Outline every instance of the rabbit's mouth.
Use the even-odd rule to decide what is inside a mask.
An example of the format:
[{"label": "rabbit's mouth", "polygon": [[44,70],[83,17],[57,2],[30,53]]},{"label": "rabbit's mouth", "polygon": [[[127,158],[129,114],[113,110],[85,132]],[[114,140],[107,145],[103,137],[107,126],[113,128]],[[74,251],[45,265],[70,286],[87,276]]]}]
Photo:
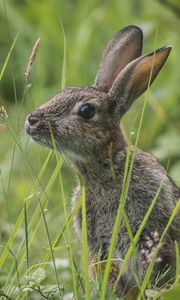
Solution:
[{"label": "rabbit's mouth", "polygon": [[49,138],[42,134],[39,134],[39,131],[37,127],[37,124],[31,124],[28,119],[27,119],[25,123],[25,130],[28,135],[37,143],[45,146],[49,148],[52,148],[52,143],[50,143]]},{"label": "rabbit's mouth", "polygon": [[43,146],[45,146],[51,149],[53,149],[53,147],[52,143],[50,143],[48,139],[41,136],[41,137],[37,135],[35,135],[29,134],[32,139],[34,142],[39,144]]},{"label": "rabbit's mouth", "polygon": [[47,141],[49,140],[44,139],[40,139],[36,137],[32,137],[32,138],[35,142],[39,144],[47,147],[48,148],[53,149],[53,148],[52,144]]}]

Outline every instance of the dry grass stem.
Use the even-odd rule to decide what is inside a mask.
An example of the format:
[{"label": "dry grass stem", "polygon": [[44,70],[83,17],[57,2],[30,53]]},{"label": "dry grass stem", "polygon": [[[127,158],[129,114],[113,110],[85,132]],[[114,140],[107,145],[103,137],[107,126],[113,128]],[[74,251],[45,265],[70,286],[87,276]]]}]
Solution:
[{"label": "dry grass stem", "polygon": [[30,56],[29,59],[27,67],[25,74],[25,77],[26,83],[29,76],[32,72],[33,65],[36,58],[40,43],[40,37],[35,43],[34,47],[33,48]]}]

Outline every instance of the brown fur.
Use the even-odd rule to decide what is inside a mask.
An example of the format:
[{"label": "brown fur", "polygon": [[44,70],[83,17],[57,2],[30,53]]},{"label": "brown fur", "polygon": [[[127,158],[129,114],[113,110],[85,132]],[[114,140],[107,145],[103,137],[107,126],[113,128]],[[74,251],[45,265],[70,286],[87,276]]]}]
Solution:
[{"label": "brown fur", "polygon": [[[87,229],[89,252],[89,259],[90,267],[97,262],[98,254],[101,249],[101,258],[106,260],[122,189],[127,149],[127,141],[118,121],[129,108],[134,100],[147,89],[149,81],[152,82],[160,70],[168,56],[171,48],[165,47],[147,55],[141,57],[142,39],[142,32],[137,26],[129,26],[116,34],[109,44],[103,56],[94,86],[87,88],[70,88],[66,89],[29,115],[26,124],[26,131],[34,140],[53,149],[51,134],[52,132],[58,151],[67,153],[81,175],[86,187]],[[126,212],[133,235],[135,235],[163,179],[163,185],[155,206],[137,244],[137,254],[132,256],[121,278],[116,291],[119,296],[127,292],[136,284],[132,270],[143,279],[152,254],[157,244],[157,236],[161,236],[180,195],[179,190],[167,175],[165,169],[149,154],[137,149],[125,206]],[[164,283],[175,275],[175,260],[174,241],[177,240],[180,244],[180,234],[179,230],[180,214],[175,219],[159,250],[159,254],[150,281],[155,281],[157,275],[165,269],[169,268]],[[130,243],[129,237],[124,222],[120,226],[113,258],[116,259],[116,270],[111,271],[108,286],[112,288]],[[79,108],[84,103],[89,103],[95,107],[95,115],[88,120],[79,115]],[[81,211],[77,214],[75,222],[78,235],[81,240],[81,226],[82,218]],[[76,187],[72,201],[74,206],[80,195],[80,188]],[[133,155],[133,145],[130,151],[130,161]],[[151,80],[148,79],[151,73]]]}]

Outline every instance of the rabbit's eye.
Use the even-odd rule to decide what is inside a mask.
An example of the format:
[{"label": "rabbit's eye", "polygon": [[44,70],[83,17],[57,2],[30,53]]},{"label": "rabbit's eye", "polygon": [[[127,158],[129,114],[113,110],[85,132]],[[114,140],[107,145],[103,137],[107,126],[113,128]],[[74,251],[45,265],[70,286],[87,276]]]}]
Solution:
[{"label": "rabbit's eye", "polygon": [[90,119],[94,116],[95,112],[95,107],[92,105],[88,103],[83,105],[82,105],[79,110],[79,114],[82,118],[86,119]]}]

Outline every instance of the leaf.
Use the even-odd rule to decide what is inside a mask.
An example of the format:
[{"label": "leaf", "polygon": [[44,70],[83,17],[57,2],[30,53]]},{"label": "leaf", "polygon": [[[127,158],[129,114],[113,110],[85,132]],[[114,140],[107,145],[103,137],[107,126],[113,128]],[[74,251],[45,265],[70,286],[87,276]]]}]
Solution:
[{"label": "leaf", "polygon": [[47,277],[46,272],[44,269],[40,268],[39,268],[34,271],[34,272],[24,276],[24,277],[26,281],[30,286],[34,286],[38,285]]},{"label": "leaf", "polygon": [[33,273],[32,274],[32,280],[36,282],[38,284],[45,280],[47,276],[46,271],[44,269],[40,268],[39,268]]},{"label": "leaf", "polygon": [[28,275],[25,275],[24,278],[26,282],[25,286],[26,285],[30,286],[33,287],[31,286],[36,286],[36,283],[33,277],[32,278],[32,274]]},{"label": "leaf", "polygon": [[22,292],[32,292],[32,288],[30,287],[24,287],[22,290]]},{"label": "leaf", "polygon": [[[59,293],[59,289],[58,285],[46,285],[48,286],[41,287],[41,291],[42,290],[44,294],[48,294],[50,297],[50,295],[54,295]],[[64,291],[64,287],[62,286],[60,286],[60,290],[63,291]]]},{"label": "leaf", "polygon": [[162,298],[162,300],[179,300],[180,298],[180,285],[175,285],[174,287],[163,293]]}]

